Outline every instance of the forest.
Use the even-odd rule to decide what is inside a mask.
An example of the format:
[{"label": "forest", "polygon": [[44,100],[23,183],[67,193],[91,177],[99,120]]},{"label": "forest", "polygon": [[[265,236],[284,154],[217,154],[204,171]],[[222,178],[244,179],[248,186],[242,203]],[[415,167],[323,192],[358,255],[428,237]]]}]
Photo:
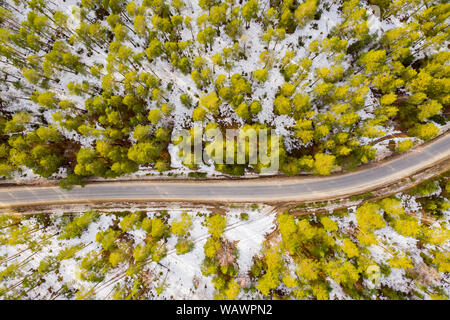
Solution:
[{"label": "forest", "polygon": [[[0,177],[11,180],[31,171],[36,176],[59,179],[61,187],[68,188],[92,177],[113,178],[138,172],[144,167],[162,173],[171,170],[175,156],[184,162],[193,155],[177,153],[173,133],[179,130],[192,130],[196,124],[208,128],[248,130],[274,129],[280,142],[280,173],[291,175],[302,173],[327,175],[339,170],[349,170],[376,159],[378,141],[399,135],[403,138],[390,140],[392,154],[401,153],[422,142],[434,138],[447,123],[449,102],[449,28],[450,5],[447,1],[417,0],[345,0],[339,1],[301,0],[171,0],[80,0],[0,0]],[[261,171],[263,164],[213,164],[214,172],[237,176]],[[191,171],[199,169],[197,165],[186,165]],[[204,147],[215,143],[204,138]]]},{"label": "forest", "polygon": [[449,211],[450,180],[448,172],[440,176],[427,181],[406,192],[379,199],[368,198],[356,206],[319,211],[312,206],[309,212],[305,205],[287,207],[282,213],[260,205],[232,206],[225,210],[202,208],[157,210],[149,208],[110,211],[106,212],[91,210],[84,212],[6,214],[0,215],[0,299],[299,299],[380,299],[384,300],[415,299],[450,299]]}]

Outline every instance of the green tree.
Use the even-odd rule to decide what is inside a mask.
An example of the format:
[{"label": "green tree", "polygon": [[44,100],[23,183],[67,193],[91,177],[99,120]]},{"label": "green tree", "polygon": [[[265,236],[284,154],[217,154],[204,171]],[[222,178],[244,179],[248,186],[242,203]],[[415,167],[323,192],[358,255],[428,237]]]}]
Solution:
[{"label": "green tree", "polygon": [[253,75],[255,79],[259,82],[266,82],[268,78],[268,73],[267,69],[263,68],[264,69],[261,69],[253,71]]},{"label": "green tree", "polygon": [[207,50],[209,44],[210,47],[210,50],[212,50],[212,46],[214,42],[214,40],[216,36],[216,30],[211,27],[206,27],[206,28],[198,32],[197,37],[197,41],[205,46],[205,50]]},{"label": "green tree", "polygon": [[439,132],[439,128],[437,127],[432,123],[427,123],[425,124],[417,124],[412,128],[409,130],[409,134],[410,134],[419,138],[426,141],[436,137]]},{"label": "green tree", "polygon": [[226,219],[222,216],[218,214],[216,214],[211,216],[206,219],[206,223],[208,228],[208,232],[214,237],[216,238],[220,238],[226,226]]},{"label": "green tree", "polygon": [[378,213],[379,209],[378,205],[374,203],[368,202],[357,208],[356,212],[356,216],[358,224],[361,228],[361,229],[365,231],[369,231],[382,228],[385,226],[385,222],[382,216]]},{"label": "green tree", "polygon": [[315,172],[320,175],[329,175],[331,174],[331,170],[334,168],[335,164],[335,156],[327,154],[321,153],[317,153],[314,157],[315,160],[314,165]]},{"label": "green tree", "polygon": [[162,42],[157,39],[153,39],[146,50],[147,57],[150,59],[153,59],[159,57],[163,52]]},{"label": "green tree", "polygon": [[247,24],[247,28],[248,27],[251,20],[257,16],[259,8],[258,9],[259,3],[258,5],[258,0],[248,0],[242,7],[242,15],[244,18]]},{"label": "green tree", "polygon": [[179,236],[184,236],[192,226],[192,220],[190,216],[185,212],[183,212],[181,218],[172,222],[171,229],[172,233]]}]

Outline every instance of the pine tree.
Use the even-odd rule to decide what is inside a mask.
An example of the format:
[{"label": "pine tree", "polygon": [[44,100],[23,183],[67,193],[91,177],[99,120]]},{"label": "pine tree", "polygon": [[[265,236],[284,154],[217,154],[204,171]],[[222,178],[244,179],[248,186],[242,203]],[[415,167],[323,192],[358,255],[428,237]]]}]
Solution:
[{"label": "pine tree", "polygon": [[259,3],[258,5],[258,0],[249,0],[251,1],[247,1],[242,7],[242,15],[244,18],[247,24],[247,29],[249,26],[249,24],[251,20],[257,16],[259,8],[258,9]]},{"label": "pine tree", "polygon": [[226,219],[220,215],[216,214],[211,216],[206,219],[206,223],[208,227],[208,231],[212,236],[216,238],[220,238],[226,226]]},{"label": "pine tree", "polygon": [[313,157],[315,158],[314,167],[316,173],[320,175],[329,175],[331,174],[331,170],[334,168],[335,164],[335,156],[327,154],[322,153],[318,153]]}]

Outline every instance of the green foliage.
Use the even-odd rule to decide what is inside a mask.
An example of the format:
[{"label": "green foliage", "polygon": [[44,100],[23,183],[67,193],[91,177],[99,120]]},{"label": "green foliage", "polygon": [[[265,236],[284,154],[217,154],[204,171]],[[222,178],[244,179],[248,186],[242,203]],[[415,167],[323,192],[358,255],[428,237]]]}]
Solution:
[{"label": "green foliage", "polygon": [[58,237],[61,239],[70,239],[81,236],[83,231],[87,229],[91,223],[95,222],[99,217],[98,212],[94,211],[88,211],[81,216],[75,218],[67,224],[64,228],[62,234]]},{"label": "green foliage", "polygon": [[344,239],[342,248],[343,252],[347,255],[347,257],[351,259],[351,258],[359,256],[359,251],[356,245],[349,239]]},{"label": "green foliage", "polygon": [[208,228],[208,232],[214,237],[217,238],[221,237],[222,234],[226,226],[226,218],[218,214],[216,214],[211,216],[206,219],[206,223]]},{"label": "green foliage", "polygon": [[113,249],[117,247],[117,245],[116,241],[119,237],[121,233],[121,232],[117,230],[107,229],[107,230],[97,233],[96,237],[96,241],[101,244],[102,248],[107,251],[111,251]]},{"label": "green foliage", "polygon": [[175,247],[176,247],[176,251],[178,255],[180,255],[185,254],[189,252],[194,248],[194,244],[192,241],[186,240],[180,240],[182,241],[178,241]]},{"label": "green foliage", "polygon": [[159,218],[156,217],[152,219],[152,223],[151,224],[152,226],[150,235],[155,239],[159,239],[164,235],[167,230],[167,226],[164,222],[164,221]]},{"label": "green foliage", "polygon": [[60,261],[70,259],[74,257],[76,253],[82,249],[83,248],[82,245],[75,245],[73,246],[69,246],[66,248],[65,248],[58,253],[57,258]]},{"label": "green foliage", "polygon": [[253,73],[254,78],[258,81],[260,82],[264,82],[268,80],[268,73],[267,69],[263,68],[264,69],[255,70]]},{"label": "green foliage", "polygon": [[146,244],[140,244],[136,246],[133,253],[133,257],[136,262],[142,262],[146,260],[149,256],[151,254],[152,248],[149,244],[145,245]]},{"label": "green foliage", "polygon": [[[438,124],[444,126],[447,120],[445,109],[449,102],[447,65],[450,54],[444,48],[448,33],[446,24],[448,5],[442,1],[430,3],[424,9],[420,1],[369,0],[381,8],[381,22],[388,18],[400,21],[395,27],[384,30],[370,25],[372,11],[362,2],[347,0],[341,3],[333,26],[324,35],[314,31],[307,37],[300,30],[316,30],[329,17],[330,5],[316,0],[296,1],[273,1],[267,6],[256,0],[244,1],[238,4],[213,0],[199,0],[200,11],[192,13],[189,5],[180,0],[165,2],[151,1],[83,0],[80,7],[69,14],[40,1],[21,1],[20,7],[27,15],[6,7],[0,10],[0,54],[7,67],[1,81],[3,91],[12,93],[1,98],[0,125],[0,175],[9,178],[24,167],[45,178],[67,175],[61,182],[62,187],[69,188],[89,177],[113,178],[138,171],[140,165],[162,172],[170,169],[171,157],[168,151],[172,128],[182,127],[189,130],[194,122],[217,123],[220,130],[248,125],[258,125],[270,118],[272,104],[276,122],[289,123],[280,134],[289,147],[281,162],[280,171],[293,176],[304,170],[327,176],[339,166],[348,171],[375,158],[374,139],[386,136],[386,127],[392,125],[409,135],[428,141],[439,134]],[[261,167],[246,164],[237,166],[216,166],[223,172],[240,175],[247,171],[259,172]],[[191,110],[180,125],[180,118],[171,112],[181,104]],[[395,147],[399,154],[411,148],[411,140],[404,140]],[[27,112],[14,108],[18,101],[29,101]],[[160,139],[155,135],[160,128],[166,128],[166,139]],[[38,134],[39,127],[52,131],[52,136]],[[247,63],[256,64],[251,73],[241,67]],[[193,89],[185,78],[190,76],[195,85]],[[227,112],[229,105],[239,119]],[[404,19],[403,12],[415,13]],[[368,116],[360,117],[362,108]],[[365,104],[371,99],[371,109]],[[72,20],[80,22],[73,27]]]},{"label": "green foliage", "polygon": [[380,207],[375,203],[368,202],[359,207],[356,211],[356,216],[358,224],[362,230],[366,231],[370,231],[384,227],[385,223],[382,216],[378,212]]},{"label": "green foliage", "polygon": [[315,155],[314,169],[317,174],[322,175],[329,175],[331,174],[331,170],[334,168],[335,164],[335,156],[327,154],[319,153]]},{"label": "green foliage", "polygon": [[132,230],[135,225],[141,220],[141,214],[138,212],[134,212],[136,213],[133,213],[126,215],[120,223],[120,228],[123,232],[127,232]]},{"label": "green foliage", "polygon": [[398,143],[396,147],[396,151],[400,153],[406,152],[407,151],[412,148],[414,144],[412,140],[410,139],[406,139],[408,140],[403,140],[399,142]]},{"label": "green foliage", "polygon": [[184,236],[192,226],[192,220],[190,216],[185,212],[183,212],[181,218],[178,220],[173,221],[171,225],[171,232],[176,235],[180,236]]},{"label": "green foliage", "polygon": [[214,258],[217,254],[218,249],[219,251],[220,245],[220,241],[212,237],[210,239],[209,237],[204,246],[204,248],[205,256],[208,258]]},{"label": "green foliage", "polygon": [[325,216],[322,216],[320,219],[321,222],[325,229],[325,230],[330,231],[337,231],[338,229],[338,224],[330,218]]},{"label": "green foliage", "polygon": [[409,133],[423,140],[429,140],[433,138],[438,134],[439,130],[433,123],[427,123],[425,124],[418,124],[414,127],[409,130]]},{"label": "green foliage", "polygon": [[[288,214],[305,207],[286,208],[285,212],[276,216],[278,225],[262,245],[260,254],[253,256],[253,264],[249,270],[239,270],[237,262],[238,254],[236,243],[225,238],[223,232],[227,221],[220,215],[211,215],[205,222],[212,237],[207,238],[203,248],[205,256],[201,269],[204,276],[211,276],[216,299],[235,299],[240,297],[241,285],[246,293],[257,297],[311,299],[332,299],[332,288],[336,287],[351,299],[399,299],[424,298],[420,291],[426,290],[429,298],[445,298],[439,278],[450,270],[449,254],[442,249],[449,237],[449,231],[445,226],[445,216],[434,215],[430,217],[432,206],[447,210],[448,203],[443,193],[447,183],[448,173],[420,185],[414,192],[424,192],[415,200],[423,205],[421,216],[417,217],[408,202],[393,196],[379,200],[366,201],[357,208],[354,215],[338,213],[298,215]],[[97,246],[90,243],[92,232],[83,234],[83,230],[90,228],[99,215],[91,210],[84,214],[73,217],[67,214],[58,216],[9,214],[0,216],[0,245],[14,248],[13,253],[25,249],[25,257],[31,254],[35,257],[33,268],[26,272],[30,266],[26,259],[19,264],[9,262],[0,272],[0,280],[20,284],[20,288],[10,288],[10,293],[2,286],[0,294],[4,298],[27,297],[23,290],[39,287],[44,277],[49,287],[61,289],[58,293],[61,297],[71,298],[75,296],[79,299],[96,298],[96,292],[90,289],[116,273],[118,267],[125,270],[124,276],[126,280],[114,290],[113,297],[124,299],[136,299],[154,289],[161,294],[167,285],[163,274],[153,273],[153,281],[148,283],[148,262],[165,264],[163,259],[173,244],[166,245],[170,230],[178,239],[173,249],[180,257],[194,249],[194,243],[190,238],[190,230],[194,222],[193,217],[184,212],[168,226],[167,222],[170,218],[166,212],[154,213],[153,218],[145,217],[144,212],[124,212],[113,214],[113,219],[102,220],[96,235]],[[73,264],[76,268],[76,281],[94,282],[91,286],[75,290],[67,284],[50,281],[61,272],[61,268]],[[404,271],[405,277],[396,281],[407,281],[412,290],[403,294],[388,283],[379,286],[380,276],[388,277],[393,268]],[[61,230],[57,246],[51,245],[55,230]],[[433,285],[428,284],[423,272],[434,277]],[[142,237],[131,230],[141,228],[147,233]],[[374,260],[372,255],[375,249],[385,253]],[[375,230],[388,226],[381,233]],[[409,237],[408,241],[402,241],[402,237]],[[37,255],[45,251],[52,254]],[[7,254],[0,259],[10,259]]]},{"label": "green foliage", "polygon": [[389,260],[389,264],[392,268],[396,268],[407,269],[413,268],[412,262],[410,261],[412,260],[405,256],[394,256]]}]

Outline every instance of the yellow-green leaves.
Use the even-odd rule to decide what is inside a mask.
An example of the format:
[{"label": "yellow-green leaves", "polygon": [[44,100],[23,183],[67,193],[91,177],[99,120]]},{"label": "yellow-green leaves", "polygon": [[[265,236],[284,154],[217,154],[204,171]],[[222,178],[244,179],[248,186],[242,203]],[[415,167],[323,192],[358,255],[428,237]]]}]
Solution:
[{"label": "yellow-green leaves", "polygon": [[370,231],[382,228],[385,226],[385,222],[382,216],[379,212],[379,206],[375,203],[367,202],[369,203],[365,203],[356,210],[356,216],[358,224],[362,230],[367,232]]}]

